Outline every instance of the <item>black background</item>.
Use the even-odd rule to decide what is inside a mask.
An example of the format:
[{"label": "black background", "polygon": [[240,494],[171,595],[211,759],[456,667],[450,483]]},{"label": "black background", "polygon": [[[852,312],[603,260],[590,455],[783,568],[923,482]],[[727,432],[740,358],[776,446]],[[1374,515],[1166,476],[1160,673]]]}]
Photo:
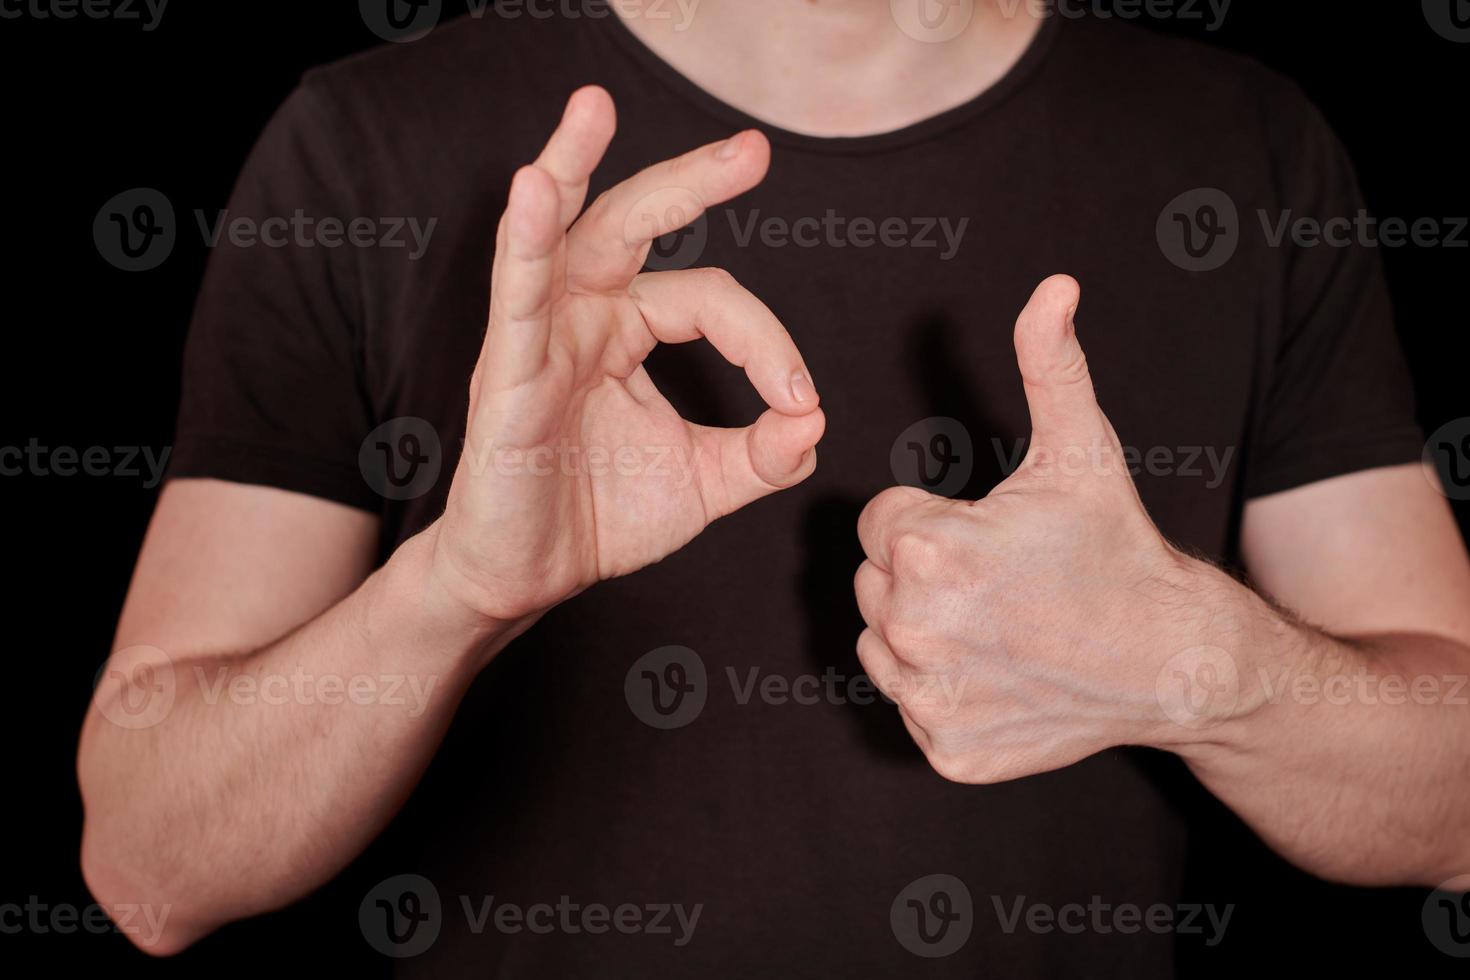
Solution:
[{"label": "black background", "polygon": [[[107,265],[93,245],[92,221],[105,200],[132,187],[157,187],[173,201],[183,220],[221,209],[254,137],[304,69],[380,43],[363,25],[356,3],[337,0],[275,5],[174,0],[152,33],[133,20],[0,18],[0,71],[6,196],[0,446],[166,447],[172,436],[182,341],[207,250],[188,225],[162,268],[132,275]],[[5,584],[8,746],[0,855],[0,903],[89,904],[76,859],[82,813],[73,770],[76,737],[95,673],[105,658],[131,567],[157,493],[141,477],[0,477],[10,580]],[[1418,2],[1366,5],[1300,0],[1236,0],[1218,32],[1194,20],[1149,20],[1149,27],[1244,51],[1301,82],[1352,151],[1370,207],[1379,217],[1444,218],[1470,215],[1461,148],[1470,44],[1454,44],[1432,31]],[[1379,965],[1415,976],[1464,975],[1470,963],[1437,953],[1419,925],[1422,890],[1366,891],[1317,883],[1273,858],[1231,819],[1202,829],[1206,859],[1190,876],[1196,900],[1237,906],[1222,945],[1180,944],[1184,977],[1294,968],[1364,972]],[[267,920],[230,927],[174,961],[152,962],[114,934],[0,933],[0,969],[28,952],[49,964],[177,974],[382,970],[355,930],[355,906],[317,902]],[[1462,247],[1384,249],[1402,338],[1413,367],[1425,431],[1470,413],[1462,365],[1467,250]],[[1459,503],[1460,527],[1470,527],[1470,505]]]}]

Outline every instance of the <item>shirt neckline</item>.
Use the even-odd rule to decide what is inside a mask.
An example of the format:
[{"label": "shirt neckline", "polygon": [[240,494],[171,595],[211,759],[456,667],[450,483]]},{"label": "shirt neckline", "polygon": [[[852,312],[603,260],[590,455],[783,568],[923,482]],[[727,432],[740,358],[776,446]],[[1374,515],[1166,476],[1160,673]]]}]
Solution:
[{"label": "shirt neckline", "polygon": [[693,82],[643,43],[615,13],[610,12],[610,32],[618,47],[670,89],[705,112],[739,129],[759,128],[774,145],[807,152],[838,155],[857,155],[894,149],[930,139],[996,107],[1017,92],[1027,82],[1046,59],[1060,30],[1061,17],[1046,17],[1020,57],[1001,78],[968,101],[895,130],[859,136],[827,137],[799,133],[765,122],[733,106]]}]

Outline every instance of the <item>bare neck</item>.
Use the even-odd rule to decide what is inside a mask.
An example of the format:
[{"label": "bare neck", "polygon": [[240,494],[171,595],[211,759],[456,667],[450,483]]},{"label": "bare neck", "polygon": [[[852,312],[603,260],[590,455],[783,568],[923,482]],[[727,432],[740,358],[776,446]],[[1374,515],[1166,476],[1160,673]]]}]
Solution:
[{"label": "bare neck", "polygon": [[612,5],[629,30],[655,53],[690,80],[724,102],[776,127],[815,136],[860,136],[896,130],[968,101],[995,84],[1022,56],[1041,25],[1032,4],[1017,0],[648,0],[626,0]]}]

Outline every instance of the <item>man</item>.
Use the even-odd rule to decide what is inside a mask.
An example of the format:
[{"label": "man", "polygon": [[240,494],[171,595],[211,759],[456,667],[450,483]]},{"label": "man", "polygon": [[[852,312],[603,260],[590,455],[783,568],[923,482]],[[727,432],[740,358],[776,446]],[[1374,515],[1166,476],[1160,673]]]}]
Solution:
[{"label": "man", "polygon": [[[391,248],[224,248],[212,258],[191,337],[174,467],[140,557],[108,676],[84,731],[78,766],[88,811],[82,865],[98,898],[170,909],[158,954],[179,951],[221,925],[291,903],[353,867],[364,935],[410,975],[886,975],[930,967],[940,973],[1169,975],[1169,927],[1041,930],[1027,910],[1083,902],[1136,910],[1177,902],[1186,827],[1176,795],[1192,774],[1286,858],[1344,882],[1438,884],[1470,870],[1470,719],[1452,687],[1470,660],[1470,567],[1443,498],[1426,476],[1380,270],[1365,249],[1274,243],[1242,221],[1229,258],[1209,249],[1225,199],[1243,215],[1351,216],[1360,206],[1350,167],[1319,116],[1288,83],[1236,57],[1023,5],[977,3],[958,32],[908,17],[903,4],[704,1],[688,21],[651,16],[465,21],[311,74],[263,135],[235,192],[232,215],[439,220],[421,260]],[[1170,241],[1176,199],[1201,220],[1177,250]],[[1255,593],[1209,563],[1243,564]]]}]

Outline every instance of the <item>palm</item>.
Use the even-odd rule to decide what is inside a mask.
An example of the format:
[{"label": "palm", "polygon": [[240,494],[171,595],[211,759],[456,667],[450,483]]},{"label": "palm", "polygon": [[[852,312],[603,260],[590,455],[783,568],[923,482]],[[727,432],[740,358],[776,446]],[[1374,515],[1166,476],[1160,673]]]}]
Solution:
[{"label": "palm", "polygon": [[624,297],[570,296],[553,328],[546,372],[516,395],[519,418],[535,421],[534,429],[516,433],[517,444],[554,447],[549,475],[530,486],[512,474],[484,492],[519,498],[518,512],[557,558],[550,571],[561,589],[569,591],[603,578],[625,574],[663,558],[689,541],[715,517],[704,500],[723,495],[723,475],[700,429],[685,421],[657,391],[641,362],[648,350],[607,343],[592,350],[578,349],[577,337],[650,334],[633,300]]},{"label": "palm", "polygon": [[[472,389],[466,447],[449,497],[446,550],[457,579],[467,582],[499,616],[511,617],[542,610],[601,579],[630,573],[682,547],[713,520],[808,475],[824,422],[798,351],[771,312],[725,274],[710,270],[639,274],[651,240],[697,217],[710,194],[722,200],[752,185],[765,172],[764,152],[717,156],[711,147],[644,171],[600,197],[576,223],[588,174],[607,142],[597,131],[597,104],[577,112],[579,93],[538,164],[518,173],[497,245],[489,330]],[[658,342],[681,342],[705,336],[732,362],[743,366],[771,409],[746,430],[713,429],[689,423],[659,394],[642,363]],[[746,150],[764,151],[764,142],[747,143]]]},{"label": "palm", "polygon": [[[708,461],[709,440],[701,438],[699,430],[682,418],[658,392],[641,364],[626,380],[609,373],[584,395],[577,420],[583,445],[608,447],[609,454],[599,474],[575,482],[569,491],[577,494],[590,523],[578,535],[590,535],[596,544],[596,568],[582,570],[600,579],[630,573],[679,549],[720,514],[711,510],[705,500],[723,495],[724,477],[717,460]],[[641,402],[634,392],[637,388],[645,393]]]}]

